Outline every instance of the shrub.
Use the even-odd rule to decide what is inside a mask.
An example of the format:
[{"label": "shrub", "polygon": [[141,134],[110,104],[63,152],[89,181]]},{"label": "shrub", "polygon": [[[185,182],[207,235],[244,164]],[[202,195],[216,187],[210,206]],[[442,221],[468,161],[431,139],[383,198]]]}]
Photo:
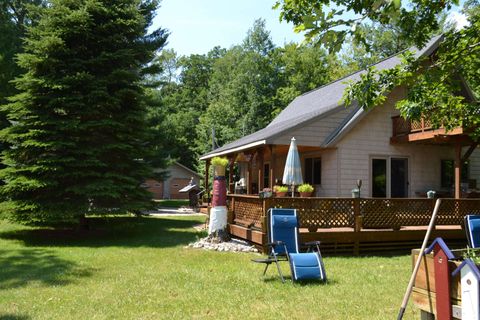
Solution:
[{"label": "shrub", "polygon": [[313,192],[314,189],[313,186],[307,183],[308,184],[302,184],[298,186],[298,192],[307,193]]},{"label": "shrub", "polygon": [[226,167],[229,161],[227,158],[223,157],[214,157],[213,159],[212,157],[211,164],[214,166],[219,166]]},{"label": "shrub", "polygon": [[281,186],[277,185],[273,187],[274,192],[288,192],[288,187],[286,186]]}]

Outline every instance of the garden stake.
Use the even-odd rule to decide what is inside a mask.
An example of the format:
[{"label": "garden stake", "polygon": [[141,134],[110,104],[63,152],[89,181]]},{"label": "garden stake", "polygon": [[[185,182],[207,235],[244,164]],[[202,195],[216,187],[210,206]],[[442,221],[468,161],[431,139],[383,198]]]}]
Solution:
[{"label": "garden stake", "polygon": [[441,199],[437,199],[431,219],[421,248],[419,254],[418,258],[417,260],[404,296],[401,308],[400,308],[397,320],[401,320],[405,311],[408,301],[412,291],[415,279],[421,263],[423,257],[425,253],[426,246],[432,230],[434,226],[436,217],[441,203]]}]

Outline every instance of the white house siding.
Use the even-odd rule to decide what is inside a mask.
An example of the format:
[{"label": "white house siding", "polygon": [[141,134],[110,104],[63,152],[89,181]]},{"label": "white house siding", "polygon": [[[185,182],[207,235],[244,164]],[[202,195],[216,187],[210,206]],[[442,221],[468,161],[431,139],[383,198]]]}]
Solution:
[{"label": "white house siding", "polygon": [[298,128],[290,131],[288,133],[274,139],[273,144],[280,145],[289,145],[292,137],[295,137],[298,145],[311,146],[320,146],[324,141],[345,119],[353,110],[342,107],[339,107],[328,115]]},{"label": "white house siding", "polygon": [[357,178],[362,180],[362,196],[371,196],[370,181],[370,174],[371,158],[377,156],[404,157],[408,158],[409,184],[409,197],[415,197],[417,192],[440,189],[440,169],[441,159],[453,159],[454,153],[453,147],[448,147],[432,145],[406,144],[390,145],[390,138],[392,134],[392,116],[398,115],[398,111],[393,106],[403,92],[397,89],[390,94],[384,106],[377,107],[372,110],[362,119],[337,143],[339,168],[338,177],[339,191],[338,196],[351,196],[351,191],[356,185]]},{"label": "white house siding", "polygon": [[330,150],[325,150],[320,153],[322,169],[321,176],[321,185],[316,187],[315,196],[320,197],[333,197],[337,196],[338,192],[338,184],[337,157],[338,149],[328,149]]},{"label": "white house siding", "polygon": [[[476,185],[477,189],[480,189],[480,150],[478,146],[477,148],[472,154],[470,157],[469,166],[470,173],[469,178],[472,179],[476,180]],[[464,148],[463,153],[465,153],[467,149],[468,148]]]}]

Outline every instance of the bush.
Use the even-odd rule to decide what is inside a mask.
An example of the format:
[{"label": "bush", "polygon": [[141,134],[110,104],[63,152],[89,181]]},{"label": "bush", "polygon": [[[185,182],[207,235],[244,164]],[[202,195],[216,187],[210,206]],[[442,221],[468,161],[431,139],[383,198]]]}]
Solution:
[{"label": "bush", "polygon": [[281,186],[277,185],[273,187],[274,192],[288,192],[288,187],[286,186]]},{"label": "bush", "polygon": [[229,161],[227,158],[223,157],[214,157],[213,159],[212,157],[211,164],[214,166],[219,166],[226,167]]},{"label": "bush", "polygon": [[299,185],[298,190],[298,192],[307,193],[313,192],[314,189],[313,186],[307,183],[308,184],[303,184]]}]

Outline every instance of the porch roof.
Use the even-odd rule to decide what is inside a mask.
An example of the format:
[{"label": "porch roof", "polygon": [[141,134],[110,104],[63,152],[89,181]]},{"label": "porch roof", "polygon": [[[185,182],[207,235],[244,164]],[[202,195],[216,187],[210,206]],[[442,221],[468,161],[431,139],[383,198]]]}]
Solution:
[{"label": "porch roof", "polygon": [[[341,100],[344,92],[349,82],[354,82],[360,80],[360,76],[367,71],[362,70],[299,96],[290,103],[268,126],[258,131],[227,144],[208,153],[200,157],[200,160],[205,160],[217,156],[248,149],[259,145],[268,144],[277,136],[291,129],[304,124],[308,121],[317,120],[323,116],[344,107]],[[339,139],[342,136],[351,129],[358,120],[367,112],[362,109],[354,109],[340,124],[319,147],[329,147],[334,145]],[[443,36],[438,36],[433,38],[420,50],[415,47],[408,49],[414,52],[416,57],[427,56],[431,55],[438,46]],[[392,68],[401,63],[399,54],[383,60],[373,65],[378,70],[383,70]]]}]

